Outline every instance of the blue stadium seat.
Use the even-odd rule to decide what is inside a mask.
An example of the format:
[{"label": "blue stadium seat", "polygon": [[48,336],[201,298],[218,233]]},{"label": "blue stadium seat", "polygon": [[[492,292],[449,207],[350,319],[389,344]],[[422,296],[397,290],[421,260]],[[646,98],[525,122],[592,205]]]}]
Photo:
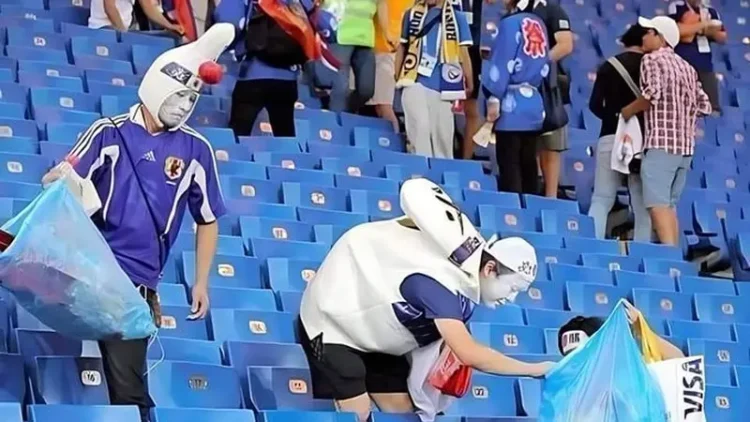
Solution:
[{"label": "blue stadium seat", "polygon": [[117,43],[108,43],[87,37],[73,36],[71,39],[71,51],[74,57],[83,56],[92,56],[116,60],[129,61],[131,57],[131,51],[130,46]]},{"label": "blue stadium seat", "polygon": [[496,232],[520,232],[527,231],[532,232],[537,230],[536,220],[533,215],[522,209],[512,208],[502,208],[490,205],[479,205],[478,210],[479,220],[481,228],[492,230]]},{"label": "blue stadium seat", "polygon": [[620,255],[620,247],[618,242],[614,240],[605,240],[586,238],[574,236],[569,237],[565,237],[564,242],[565,248],[580,253],[596,253],[614,255]]},{"label": "blue stadium seat", "polygon": [[551,280],[558,282],[580,282],[600,284],[613,285],[613,279],[612,272],[604,269],[583,267],[574,265],[560,264],[549,264]]},{"label": "blue stadium seat", "polygon": [[260,259],[273,258],[294,258],[314,260],[321,260],[328,254],[328,246],[316,243],[271,239],[256,238],[249,241],[249,245],[255,257]]},{"label": "blue stadium seat", "polygon": [[734,369],[728,366],[712,365],[706,365],[705,369],[706,375],[706,383],[715,386],[722,386],[726,387],[735,386],[737,385],[733,381],[733,375]]},{"label": "blue stadium seat", "polygon": [[668,334],[673,337],[682,338],[689,338],[706,339],[724,341],[732,341],[732,326],[728,324],[721,324],[680,320],[670,320],[667,322],[668,330]]},{"label": "blue stadium seat", "polygon": [[88,26],[71,24],[72,23],[61,22],[60,27],[61,33],[69,36],[84,36],[96,38],[104,42],[110,42],[115,43],[118,39],[118,32],[107,29],[96,29],[88,28]]},{"label": "blue stadium seat", "polygon": [[287,169],[303,169],[312,170],[320,167],[320,158],[316,155],[305,153],[268,152],[256,152],[252,155],[254,156],[254,161],[269,166],[278,166]]},{"label": "blue stadium seat", "polygon": [[307,260],[291,258],[269,258],[267,261],[269,287],[275,291],[294,291],[303,292],[308,282],[313,279],[321,262],[320,260]]},{"label": "blue stadium seat", "polygon": [[301,153],[303,152],[302,147],[298,138],[288,137],[251,136],[244,137],[240,136],[239,139],[239,143],[247,147],[252,153],[259,152]]},{"label": "blue stadium seat", "polygon": [[484,173],[481,162],[473,160],[459,160],[439,158],[428,158],[429,168],[442,172],[454,172],[463,173],[474,176],[482,176]]},{"label": "blue stadium seat", "polygon": [[426,157],[419,156],[417,155],[391,151],[382,149],[375,149],[371,151],[372,161],[377,163],[386,164],[393,164],[403,166],[408,168],[413,167],[419,169],[425,169],[429,168],[428,162]]},{"label": "blue stadium seat", "polygon": [[30,60],[20,60],[18,63],[18,71],[25,71],[38,73],[53,77],[57,76],[68,77],[81,77],[81,70],[72,65],[66,64],[49,63],[49,62]]},{"label": "blue stadium seat", "polygon": [[680,261],[684,258],[680,249],[676,247],[665,245],[651,243],[629,242],[628,245],[628,252],[629,256],[639,258],[647,258]]},{"label": "blue stadium seat", "polygon": [[333,410],[333,402],[329,400],[317,400],[312,398],[312,385],[308,368],[294,368],[262,367],[255,366],[247,368],[250,401],[254,409],[258,411],[277,410],[324,410],[329,411]]},{"label": "blue stadium seat", "polygon": [[306,183],[292,183],[286,182],[282,184],[283,190],[283,198],[284,204],[293,206],[304,207],[313,207],[331,210],[348,211],[348,193],[346,190]]},{"label": "blue stadium seat", "polygon": [[[529,326],[547,329],[557,329],[579,314],[569,311],[546,309],[530,309],[532,308],[523,310],[526,316],[526,321]],[[547,353],[556,353],[556,351],[547,349]]]},{"label": "blue stadium seat", "polygon": [[68,57],[65,50],[49,49],[41,49],[33,47],[7,46],[6,49],[7,56],[17,60],[32,60],[54,64],[68,64]]},{"label": "blue stadium seat", "polygon": [[385,166],[377,163],[370,162],[369,160],[363,161],[357,158],[343,157],[321,157],[320,161],[322,170],[328,172],[357,177],[364,176],[372,178],[380,178],[385,176]]},{"label": "blue stadium seat", "polygon": [[280,343],[295,343],[294,317],[290,313],[244,310],[215,309],[211,311],[210,322],[214,341],[246,341]]},{"label": "blue stadium seat", "polygon": [[579,265],[580,261],[580,254],[574,251],[570,251],[565,249],[556,249],[536,248],[537,261],[543,266],[547,264],[554,264],[561,263],[559,264]]},{"label": "blue stadium seat", "polygon": [[302,293],[297,291],[276,291],[275,294],[280,308],[282,312],[286,312],[293,313],[295,316],[299,314],[302,298]]},{"label": "blue stadium seat", "polygon": [[39,139],[37,126],[33,121],[5,118],[0,118],[0,138],[9,137],[19,137],[37,140]]},{"label": "blue stadium seat", "polygon": [[50,107],[43,107],[39,108],[35,108],[33,112],[36,122],[41,126],[50,123],[60,123],[64,122],[71,123],[76,123],[88,125],[101,118],[101,114],[97,112],[88,112]]},{"label": "blue stadium seat", "polygon": [[732,370],[735,383],[734,385],[747,388],[747,386],[750,386],[750,366],[735,365]]},{"label": "blue stadium seat", "polygon": [[540,216],[542,210],[551,210],[560,212],[564,214],[579,214],[580,212],[578,204],[574,201],[556,199],[526,194],[522,196],[524,207],[534,214],[536,216]]},{"label": "blue stadium seat", "polygon": [[[214,287],[237,288],[261,288],[261,271],[260,262],[256,259],[248,257],[229,255],[216,255],[213,260],[212,268],[209,274],[209,284]],[[195,252],[183,252],[182,256],[183,272],[183,279],[186,285],[190,287],[195,284],[195,265],[196,259]]]},{"label": "blue stadium seat", "polygon": [[379,148],[391,150],[397,152],[403,152],[405,149],[405,143],[401,136],[401,135],[389,131],[363,127],[355,127],[353,131],[354,146],[369,149],[377,149]]},{"label": "blue stadium seat", "polygon": [[109,405],[109,396],[102,361],[98,358],[69,357],[59,356],[38,356],[36,360],[36,377],[34,381],[39,394],[35,399],[35,403],[42,404],[100,405]]},{"label": "blue stadium seat", "polygon": [[[435,170],[429,169],[426,162],[419,162],[406,165],[407,164],[388,164],[376,161],[373,161],[374,164],[383,165],[385,169],[385,177],[390,180],[394,180],[401,182],[415,178],[425,178],[439,184],[443,184],[443,173]],[[453,198],[455,202],[459,198]]]},{"label": "blue stadium seat", "polygon": [[381,178],[369,177],[360,177],[338,174],[334,175],[336,187],[342,189],[350,189],[374,191],[390,194],[398,194],[399,190],[399,184],[395,181]]},{"label": "blue stadium seat", "polygon": [[135,46],[147,46],[156,51],[162,50],[162,52],[175,47],[175,40],[170,37],[157,36],[146,33],[140,33],[137,31],[128,31],[120,33],[120,39],[123,44]]},{"label": "blue stadium seat", "polygon": [[403,215],[399,205],[400,202],[398,194],[382,193],[378,191],[360,190],[352,189],[350,195],[351,211],[355,213],[364,214],[381,218],[393,218]]},{"label": "blue stadium seat", "polygon": [[80,124],[56,123],[48,124],[46,128],[46,136],[48,141],[51,142],[69,145],[74,145],[79,136],[88,129],[88,126]]},{"label": "blue stadium seat", "polygon": [[[0,152],[4,152],[16,154],[29,154],[36,155],[40,149],[40,145],[38,141],[25,138],[0,138]],[[5,105],[15,106],[14,104],[0,103],[0,116],[6,115],[2,111]],[[24,116],[17,114],[9,117],[20,118]]]},{"label": "blue stadium seat", "polygon": [[470,328],[473,336],[480,342],[488,345],[494,349],[506,354],[510,353],[517,354],[521,353],[540,354],[544,354],[544,334],[542,328],[530,327],[526,327],[521,325],[501,324],[491,324],[471,321]]},{"label": "blue stadium seat", "polygon": [[364,127],[387,131],[393,131],[392,124],[386,120],[352,113],[343,112],[339,114],[341,126],[345,128],[349,131],[351,131],[356,127]]},{"label": "blue stadium seat", "polygon": [[322,209],[303,207],[299,207],[298,212],[299,220],[306,223],[316,225],[333,225],[351,227],[360,224],[368,222],[368,217],[364,214],[349,212],[333,211]]},{"label": "blue stadium seat", "polygon": [[40,31],[29,31],[28,29],[17,27],[10,27],[7,31],[7,41],[9,46],[13,46],[54,49],[61,50],[65,50],[70,38],[63,35],[50,32]]},{"label": "blue stadium seat", "polygon": [[462,189],[468,189],[477,191],[484,190],[491,192],[497,192],[497,178],[494,176],[481,174],[477,175],[464,172],[459,172],[447,171],[443,173],[443,181],[446,186],[458,187]]},{"label": "blue stadium seat", "polygon": [[[244,250],[242,238],[237,236],[224,236],[220,235],[218,239],[216,253],[219,254],[244,256]],[[195,235],[191,233],[186,233],[182,232],[172,247],[171,252],[178,254],[185,251],[194,251],[196,246]]]},{"label": "blue stadium seat", "polygon": [[155,365],[151,363],[152,370],[149,375],[149,393],[157,407],[180,407],[237,409],[242,408],[240,381],[232,369],[218,365],[213,365],[185,362],[164,361]]},{"label": "blue stadium seat", "polygon": [[273,181],[263,180],[238,176],[220,176],[220,181],[223,193],[226,198],[230,198],[271,203],[280,203],[281,183]]},{"label": "blue stadium seat", "polygon": [[162,306],[162,316],[161,320],[162,324],[159,333],[160,337],[173,337],[200,340],[208,340],[207,326],[205,320],[189,320],[188,317],[191,314],[190,307],[184,306]]},{"label": "blue stadium seat", "polygon": [[524,239],[536,248],[542,248],[550,250],[559,249],[563,248],[563,240],[562,236],[538,233],[530,232],[521,232],[513,233],[499,232],[500,238],[517,237]]},{"label": "blue stadium seat", "polygon": [[457,400],[446,412],[447,415],[458,415],[466,417],[485,417],[514,416],[518,414],[518,410],[516,400],[500,400],[490,399],[494,397],[499,398],[515,397],[515,385],[516,381],[514,378],[489,375],[477,373],[472,376],[471,386],[467,395],[462,398]]},{"label": "blue stadium seat", "polygon": [[222,365],[222,357],[220,345],[216,342],[211,341],[159,336],[151,345],[148,349],[147,359],[152,360],[159,360],[178,361],[218,365]]},{"label": "blue stadium seat", "polygon": [[518,384],[519,400],[522,413],[529,417],[537,417],[539,412],[539,408],[541,405],[542,393],[542,385],[540,380],[528,378],[518,378]]},{"label": "blue stadium seat", "polygon": [[726,323],[737,323],[746,324],[750,323],[750,310],[742,297],[723,295],[701,294],[695,294],[695,303],[696,315],[698,319],[703,322]]},{"label": "blue stadium seat", "polygon": [[704,355],[706,365],[750,365],[750,353],[747,346],[739,343],[714,340],[700,339],[688,339],[688,351],[690,355]]},{"label": "blue stadium seat", "polygon": [[553,210],[542,209],[541,212],[541,228],[543,233],[563,235],[567,237],[577,236],[591,238],[595,237],[593,218],[579,213],[571,214]]},{"label": "blue stadium seat", "polygon": [[239,221],[240,227],[240,232],[244,240],[259,238],[285,240],[289,240],[301,242],[313,242],[313,230],[312,225],[288,220],[241,216]]},{"label": "blue stadium seat", "polygon": [[[307,422],[358,422],[357,414],[349,413],[314,411],[300,411],[288,410],[286,411],[269,411],[261,412],[258,420],[262,422],[295,422],[303,420]],[[381,421],[380,417],[376,420],[373,416],[372,422]],[[444,420],[441,418],[436,421],[440,422]],[[401,417],[401,415],[395,415],[393,416]]]},{"label": "blue stadium seat", "polygon": [[30,405],[28,408],[29,422],[56,422],[61,421],[94,422],[104,421],[111,422],[131,422],[136,421],[140,418],[139,409],[135,406],[88,406],[66,405]]},{"label": "blue stadium seat", "polygon": [[269,204],[243,200],[231,199],[225,199],[225,204],[228,214],[234,216],[244,215],[283,219],[296,220],[296,209],[290,206],[275,204]]},{"label": "blue stadium seat", "polygon": [[564,309],[564,283],[537,281],[531,285],[527,291],[519,293],[516,299],[516,304],[524,308],[533,308],[559,310]]},{"label": "blue stadium seat", "polygon": [[668,276],[648,274],[638,272],[624,271],[614,271],[615,281],[615,285],[629,289],[633,289],[637,288],[646,289],[662,290],[672,292],[676,291],[675,284],[675,280]]},{"label": "blue stadium seat", "polygon": [[32,200],[42,191],[41,185],[32,183],[8,182],[0,180],[0,194],[2,197]]},{"label": "blue stadium seat", "polygon": [[630,291],[624,288],[600,284],[592,284],[576,282],[568,282],[566,285],[568,306],[570,310],[588,316],[607,316],[617,304],[620,299],[625,298],[630,294]]},{"label": "blue stadium seat", "polygon": [[183,422],[188,420],[192,422],[255,422],[255,416],[251,410],[235,409],[208,409],[180,408],[154,408],[152,411],[152,418],[153,422]]},{"label": "blue stadium seat", "polygon": [[161,304],[167,306],[188,306],[188,299],[186,293],[185,286],[181,284],[164,283],[160,283],[157,288],[159,299]]},{"label": "blue stadium seat", "polygon": [[285,168],[274,166],[269,166],[268,169],[269,180],[281,182],[308,183],[324,186],[334,187],[334,179],[333,174],[315,170],[300,170]]},{"label": "blue stadium seat", "polygon": [[20,403],[4,403],[0,402],[0,420],[3,420],[5,422],[23,422],[23,417]]},{"label": "blue stadium seat", "polygon": [[137,95],[138,90],[138,86],[125,86],[114,84],[108,82],[88,81],[87,84],[87,92],[92,95],[100,96],[104,95],[113,96],[124,96]]},{"label": "blue stadium seat", "polygon": [[99,112],[99,98],[88,94],[72,92],[57,89],[47,88],[33,88],[31,91],[31,104],[34,109],[50,107],[53,108],[61,108],[89,112]]},{"label": "blue stadium seat", "polygon": [[647,317],[654,318],[664,318],[672,320],[693,320],[693,316],[692,295],[680,293],[655,290],[645,289],[633,289],[633,304],[641,310]]},{"label": "blue stadium seat", "polygon": [[105,82],[112,85],[125,86],[137,86],[141,83],[141,78],[135,75],[128,73],[120,73],[109,70],[95,69],[84,70],[85,78],[87,83],[94,82]]},{"label": "blue stadium seat", "polygon": [[748,408],[747,401],[742,397],[746,397],[743,390],[733,387],[724,387],[709,385],[706,387],[705,406],[706,421],[717,422],[734,422],[742,419],[747,413]]},{"label": "blue stadium seat", "polygon": [[643,260],[644,272],[651,274],[659,274],[668,275],[674,278],[682,276],[698,276],[698,269],[695,264],[685,261],[676,261],[651,258],[644,258]]},{"label": "blue stadium seat", "polygon": [[26,377],[24,369],[23,360],[22,356],[17,354],[12,354],[0,353],[0,403],[5,402],[10,402],[23,403],[26,392]]},{"label": "blue stadium seat", "polygon": [[682,276],[676,281],[680,292],[690,294],[704,293],[707,294],[734,295],[735,293],[734,285],[731,280],[718,278],[697,277],[689,276]]},{"label": "blue stadium seat", "polygon": [[84,346],[81,341],[64,337],[56,332],[44,330],[17,329],[15,332],[15,344],[17,345],[18,351],[22,356],[27,371],[33,373],[36,368],[35,358],[38,356],[69,356],[80,357],[84,352]]},{"label": "blue stadium seat", "polygon": [[133,72],[133,65],[130,61],[109,59],[93,56],[75,56],[74,58],[75,66],[83,70],[111,70],[119,73],[132,74]]},{"label": "blue stadium seat", "polygon": [[213,309],[238,309],[268,311],[277,311],[275,298],[272,291],[264,289],[255,289],[216,287],[209,287],[209,294],[211,301],[211,305]]},{"label": "blue stadium seat", "polygon": [[524,325],[523,309],[518,306],[510,305],[504,305],[494,309],[484,306],[476,306],[471,317],[471,323],[477,323],[508,324]]},{"label": "blue stadium seat", "polygon": [[640,271],[641,264],[639,259],[619,255],[593,254],[585,253],[581,255],[583,265],[587,267],[602,268],[612,271],[617,271],[624,270],[634,272]]},{"label": "blue stadium seat", "polygon": [[5,82],[0,82],[0,101],[8,103],[17,103],[25,105],[28,101],[28,96],[29,92],[28,88],[19,85],[15,83]]}]

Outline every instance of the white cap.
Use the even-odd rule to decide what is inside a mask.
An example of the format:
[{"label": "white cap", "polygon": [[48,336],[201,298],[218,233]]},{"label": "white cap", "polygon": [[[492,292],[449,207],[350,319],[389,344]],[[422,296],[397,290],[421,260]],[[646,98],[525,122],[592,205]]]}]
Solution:
[{"label": "white cap", "polygon": [[659,34],[663,36],[666,41],[672,48],[676,47],[679,42],[680,38],[679,28],[675,20],[666,16],[658,16],[651,19],[639,17],[638,22],[639,25],[645,28],[656,30]]},{"label": "white cap", "polygon": [[537,273],[537,259],[534,247],[525,240],[519,237],[512,237],[499,240],[494,235],[486,244],[485,251],[491,255],[501,264],[522,277],[525,281],[530,283],[535,280]]},{"label": "white cap", "polygon": [[[221,54],[234,40],[235,32],[234,25],[227,23],[219,23],[214,25],[197,40],[193,42],[167,51],[156,58],[144,76],[138,91],[139,98],[154,119],[159,122],[158,114],[163,103],[170,95],[187,89],[199,93],[203,86],[203,82],[199,76],[199,66],[206,62],[215,62]],[[183,124],[192,114],[192,110],[185,117],[182,122],[171,130],[175,130]]]}]

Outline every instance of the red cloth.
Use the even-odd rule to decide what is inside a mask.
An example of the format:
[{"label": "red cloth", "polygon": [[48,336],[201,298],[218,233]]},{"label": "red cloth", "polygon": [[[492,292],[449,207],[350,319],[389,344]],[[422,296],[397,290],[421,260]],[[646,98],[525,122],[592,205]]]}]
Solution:
[{"label": "red cloth", "polygon": [[190,42],[197,40],[197,31],[192,6],[189,0],[174,0],[174,5],[173,16],[182,27],[184,31],[184,37]]},{"label": "red cloth", "polygon": [[464,396],[467,392],[471,383],[472,368],[462,364],[456,355],[446,345],[440,355],[428,378],[429,383],[444,394],[459,398]]}]

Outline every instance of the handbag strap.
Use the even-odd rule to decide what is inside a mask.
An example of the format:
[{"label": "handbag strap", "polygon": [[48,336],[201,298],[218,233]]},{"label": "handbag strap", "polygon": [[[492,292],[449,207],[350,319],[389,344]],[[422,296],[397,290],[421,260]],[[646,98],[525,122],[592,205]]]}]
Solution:
[{"label": "handbag strap", "polygon": [[607,61],[612,65],[629,87],[633,93],[636,97],[640,97],[641,93],[639,86],[635,83],[630,75],[620,61],[615,57],[610,57]]}]

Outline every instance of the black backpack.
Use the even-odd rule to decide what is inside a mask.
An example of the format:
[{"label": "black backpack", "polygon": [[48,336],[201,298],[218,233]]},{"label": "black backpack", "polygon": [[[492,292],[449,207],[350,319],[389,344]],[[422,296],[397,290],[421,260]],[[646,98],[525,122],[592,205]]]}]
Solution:
[{"label": "black backpack", "polygon": [[305,63],[308,59],[302,47],[297,41],[284,31],[276,21],[265,13],[256,4],[254,14],[248,21],[246,28],[245,42],[247,58],[256,58],[273,67],[280,68],[287,68]]}]

